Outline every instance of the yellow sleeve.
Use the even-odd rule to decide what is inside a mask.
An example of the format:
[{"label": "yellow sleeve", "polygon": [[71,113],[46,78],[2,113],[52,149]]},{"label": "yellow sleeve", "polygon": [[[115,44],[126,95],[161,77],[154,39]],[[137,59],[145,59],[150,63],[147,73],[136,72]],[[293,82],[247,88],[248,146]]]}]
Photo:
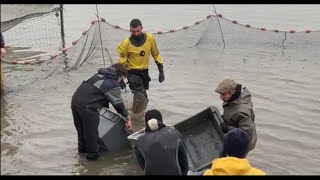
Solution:
[{"label": "yellow sleeve", "polygon": [[208,176],[213,175],[212,171],[210,170],[212,169],[209,169],[205,171],[202,176]]},{"label": "yellow sleeve", "polygon": [[152,55],[154,59],[157,64],[159,63],[161,64],[163,63],[162,58],[158,50],[154,36],[152,34],[151,39],[151,55]]},{"label": "yellow sleeve", "polygon": [[117,51],[119,57],[118,58],[118,63],[121,64],[125,64],[127,60],[127,56],[128,56],[127,52],[126,48],[127,50],[127,42],[126,44],[127,39],[125,40],[118,46]]}]

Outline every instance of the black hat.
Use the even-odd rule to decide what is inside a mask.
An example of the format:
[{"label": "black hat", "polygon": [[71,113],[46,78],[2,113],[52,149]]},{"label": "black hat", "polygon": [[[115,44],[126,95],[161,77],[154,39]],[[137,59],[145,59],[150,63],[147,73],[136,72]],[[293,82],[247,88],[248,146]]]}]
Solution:
[{"label": "black hat", "polygon": [[146,132],[150,131],[154,131],[166,126],[163,122],[161,113],[157,110],[156,109],[152,109],[152,110],[147,111],[145,115],[145,130]]},{"label": "black hat", "polygon": [[224,152],[229,156],[231,156],[239,158],[245,158],[249,150],[250,138],[248,133],[243,130],[239,128],[234,128],[224,135],[223,146]]}]

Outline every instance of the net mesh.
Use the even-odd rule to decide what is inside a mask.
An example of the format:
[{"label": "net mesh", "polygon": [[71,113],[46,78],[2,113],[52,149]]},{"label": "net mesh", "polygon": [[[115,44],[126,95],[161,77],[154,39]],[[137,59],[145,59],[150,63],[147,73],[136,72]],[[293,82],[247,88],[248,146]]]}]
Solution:
[{"label": "net mesh", "polygon": [[[320,35],[320,31],[289,32],[256,28],[247,25],[239,24],[234,21],[219,16],[209,15],[203,20],[177,30],[171,30],[164,32],[157,32],[153,33],[157,42],[157,45],[160,51],[167,49],[200,48],[206,48],[208,51],[220,49],[245,49],[259,51],[268,51],[281,52],[303,50],[304,53],[310,53],[315,56],[319,56]],[[6,81],[5,86],[8,92],[33,84],[41,80],[46,79],[56,74],[62,74],[61,78],[68,78],[68,73],[81,67],[89,67],[93,69],[110,65],[116,62],[117,58],[116,48],[119,43],[131,34],[129,31],[108,23],[103,19],[98,21],[92,21],[90,27],[82,35],[78,40],[73,42],[71,47],[62,49],[57,56],[53,56],[41,61],[37,60],[40,64],[23,66],[9,60],[4,64],[5,78]],[[26,37],[26,42],[35,41],[49,37],[45,30],[42,35]],[[24,25],[16,25],[21,29],[26,28],[30,28],[27,21]],[[57,28],[53,34],[53,39],[57,39],[59,35]],[[24,79],[24,81],[20,81],[16,84],[15,78]],[[48,18],[53,15],[49,15],[41,18]],[[58,22],[57,17],[55,17],[53,21]],[[45,26],[49,20],[42,24]],[[41,50],[45,47],[37,47]],[[219,22],[221,27],[223,34],[220,29]],[[38,32],[35,28],[33,32]],[[21,64],[30,64],[24,62]],[[50,40],[46,42],[52,43]]]},{"label": "net mesh", "polygon": [[[133,118],[138,118],[143,116],[145,111],[146,110],[148,101],[147,100],[144,95],[139,92],[131,90],[130,90],[127,88],[121,91],[121,96],[123,99],[123,101],[130,117]],[[113,106],[109,106],[112,111],[116,112],[116,111]]]},{"label": "net mesh", "polygon": [[[222,29],[225,43],[225,48],[258,49],[271,50],[275,51],[299,46],[299,48],[311,48],[313,49],[319,47],[320,39],[320,31],[304,32],[291,32],[275,30],[268,30],[264,28],[258,28],[252,27],[248,24],[239,24],[235,21],[229,20],[223,17],[219,17],[219,21]],[[209,20],[213,21],[210,23],[198,44],[199,47],[223,47],[223,41],[216,15]]]},{"label": "net mesh", "polygon": [[28,60],[27,62],[33,63],[41,59],[47,58],[53,53],[55,53],[61,50],[62,44],[60,21],[60,17],[59,8],[53,5],[26,5],[22,7],[18,5],[5,5],[1,7],[1,27],[1,31],[5,39],[5,44],[9,47],[9,51],[12,51],[12,53],[8,53],[8,57],[4,60],[10,59],[16,61],[19,63],[24,63],[23,60]]},{"label": "net mesh", "polygon": [[1,22],[1,32],[5,32],[6,31],[25,20],[44,15],[53,11],[56,11],[58,8],[58,6],[53,4],[26,4],[22,5],[16,4],[1,4],[1,18],[0,16]]}]

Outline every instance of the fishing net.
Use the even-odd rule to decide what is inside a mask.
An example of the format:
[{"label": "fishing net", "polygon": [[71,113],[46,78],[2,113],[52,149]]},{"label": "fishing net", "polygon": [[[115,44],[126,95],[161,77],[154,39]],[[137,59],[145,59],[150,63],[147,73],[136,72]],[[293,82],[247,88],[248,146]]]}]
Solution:
[{"label": "fishing net", "polygon": [[[153,32],[160,52],[166,49],[172,50],[175,49],[200,48],[207,49],[206,51],[232,49],[242,49],[261,52],[268,51],[279,53],[284,53],[292,51],[301,51],[301,55],[308,53],[316,57],[320,55],[319,49],[320,41],[320,31],[312,31],[308,30],[300,32],[290,31],[269,30],[262,27],[256,28],[249,25],[241,24],[234,20],[229,20],[221,16],[209,15],[202,20],[192,23],[192,25],[186,26],[176,30],[172,29],[164,32]],[[110,24],[102,18],[99,21],[93,20],[90,27],[82,33],[80,38],[72,42],[71,46],[63,49],[56,54],[53,54],[49,57],[30,62],[26,60],[17,62],[7,57],[4,64],[5,78],[5,89],[9,92],[32,85],[40,86],[47,86],[47,84],[38,84],[39,81],[52,77],[53,75],[60,74],[60,76],[55,76],[55,78],[67,79],[73,70],[87,72],[86,77],[91,76],[99,67],[107,67],[117,61],[117,56],[116,49],[122,40],[130,35],[129,31],[118,26]],[[21,80],[15,81],[16,77]],[[30,37],[29,41],[34,38]]]},{"label": "fishing net", "polygon": [[[41,59],[41,58],[34,61],[26,60],[16,61],[18,60],[10,60],[10,55],[6,58],[4,70],[6,75],[5,80],[6,81],[5,86],[7,93],[19,89],[23,89],[25,86],[32,85],[37,82],[50,77],[54,74],[63,74],[67,76],[68,72],[81,68],[85,68],[89,66],[95,68],[106,67],[116,62],[117,58],[116,47],[125,38],[130,35],[130,32],[115,25],[111,25],[103,20],[99,21],[93,20],[88,30],[84,31],[79,39],[72,42],[72,46],[68,48],[64,48],[56,54],[53,54],[49,57]],[[157,43],[159,49],[186,48],[195,46],[198,42],[209,21],[202,20],[202,23],[198,22],[191,26],[185,27],[179,30],[171,30],[167,32],[160,32],[154,33]],[[191,37],[189,34],[187,42],[185,36],[192,31]],[[19,83],[14,79],[19,78]]]},{"label": "fishing net", "polygon": [[1,5],[1,31],[4,37],[6,45],[12,53],[8,53],[9,56],[5,59],[10,59],[20,63],[24,60],[28,63],[33,63],[37,60],[46,58],[53,53],[60,51],[62,46],[61,29],[59,8],[55,5],[29,5],[27,4],[22,6],[20,5]]},{"label": "fishing net", "polygon": [[[242,49],[265,50],[279,52],[283,51],[287,49],[307,49],[314,50],[319,47],[320,39],[320,31],[312,31],[308,30],[300,32],[296,32],[293,30],[286,31],[282,31],[275,29],[269,30],[263,27],[258,27],[260,28],[253,27],[249,24],[240,24],[235,20],[230,20],[225,18],[220,15],[218,24],[217,16],[216,16],[211,19],[212,22],[210,23],[198,44],[198,47],[213,48],[211,47],[219,48],[223,48],[224,45],[223,40],[224,40],[226,49],[233,49],[238,48]],[[219,23],[222,30],[222,34],[219,27]]]},{"label": "fishing net", "polygon": [[[123,101],[130,117],[133,118],[139,118],[143,116],[145,111],[147,107],[148,102],[144,95],[139,92],[132,90],[125,88],[127,89],[122,90],[121,92],[121,96],[123,99]],[[112,107],[110,105],[110,110],[113,110],[111,111],[116,112],[116,110]]]}]

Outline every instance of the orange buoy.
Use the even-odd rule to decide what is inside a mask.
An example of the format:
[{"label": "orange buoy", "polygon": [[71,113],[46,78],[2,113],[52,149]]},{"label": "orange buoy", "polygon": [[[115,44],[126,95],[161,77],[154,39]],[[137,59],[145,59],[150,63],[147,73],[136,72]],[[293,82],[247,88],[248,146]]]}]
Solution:
[{"label": "orange buoy", "polygon": [[62,51],[64,53],[66,53],[68,49],[67,48],[63,48]]},{"label": "orange buoy", "polygon": [[57,57],[57,54],[53,54],[49,57],[53,58]]},{"label": "orange buoy", "polygon": [[237,21],[235,20],[233,20],[232,23],[237,24]]},{"label": "orange buoy", "polygon": [[87,31],[83,31],[82,34],[85,35],[86,35]]},{"label": "orange buoy", "polygon": [[288,31],[291,33],[295,33],[297,31],[293,30]]},{"label": "orange buoy", "polygon": [[211,18],[212,16],[213,15],[208,15],[207,18]]},{"label": "orange buoy", "polygon": [[260,30],[265,31],[266,31],[266,28],[260,28]]},{"label": "orange buoy", "polygon": [[184,26],[183,29],[188,29],[190,27],[188,26]]},{"label": "orange buoy", "polygon": [[37,62],[42,63],[46,60],[42,58],[40,59],[39,60],[39,61]]},{"label": "orange buoy", "polygon": [[277,29],[275,29],[274,32],[279,32],[279,30]]},{"label": "orange buoy", "polygon": [[91,23],[91,24],[95,24],[96,20],[92,20]]},{"label": "orange buoy", "polygon": [[31,62],[31,60],[26,60],[25,59],[24,64],[30,64]]},{"label": "orange buoy", "polygon": [[219,17],[222,17],[222,14],[218,14]]},{"label": "orange buoy", "polygon": [[249,28],[252,26],[249,24],[244,25]]},{"label": "orange buoy", "polygon": [[73,45],[77,44],[77,40],[76,40],[72,42]]},{"label": "orange buoy", "polygon": [[102,17],[99,19],[103,22],[106,22],[106,19]]},{"label": "orange buoy", "polygon": [[304,32],[309,33],[311,32],[311,30],[307,30]]},{"label": "orange buoy", "polygon": [[118,29],[119,28],[121,27],[117,25],[114,25],[114,27]]},{"label": "orange buoy", "polygon": [[195,24],[200,24],[200,21],[196,21]]},{"label": "orange buoy", "polygon": [[11,64],[17,64],[18,63],[17,60],[13,60],[12,59]]},{"label": "orange buoy", "polygon": [[157,34],[162,34],[164,32],[158,31]]},{"label": "orange buoy", "polygon": [[170,29],[170,32],[174,32],[176,31],[172,29],[171,31]]}]

